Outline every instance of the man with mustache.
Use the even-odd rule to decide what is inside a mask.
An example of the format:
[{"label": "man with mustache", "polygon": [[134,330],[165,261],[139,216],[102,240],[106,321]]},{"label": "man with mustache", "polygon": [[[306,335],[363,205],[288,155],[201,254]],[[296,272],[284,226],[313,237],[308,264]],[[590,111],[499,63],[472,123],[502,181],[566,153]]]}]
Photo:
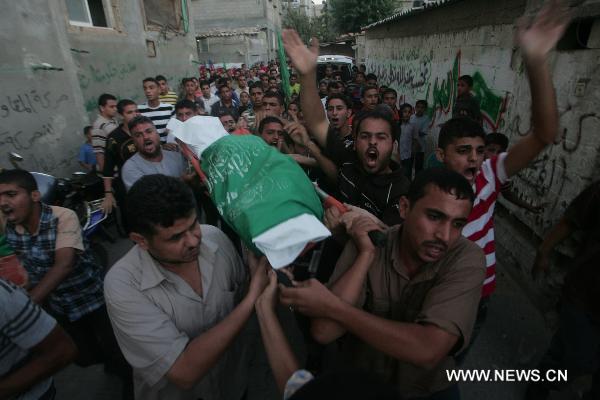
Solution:
[{"label": "man with mustache", "polygon": [[267,262],[249,255],[249,270],[244,266],[233,245],[219,229],[208,225],[200,225],[192,192],[183,182],[175,178],[157,174],[142,177],[128,192],[126,209],[132,240],[137,244],[110,269],[105,279],[104,291],[109,315],[120,347],[133,369],[136,398],[148,400],[174,399],[237,400],[252,395],[249,385],[249,358],[253,353],[250,335],[241,333],[253,312],[255,302],[267,283]]},{"label": "man with mustache", "polygon": [[129,122],[129,129],[137,150],[137,153],[127,160],[122,169],[122,176],[123,182],[127,191],[131,188],[134,183],[143,176],[153,174],[161,174],[176,177],[184,177],[186,165],[184,158],[179,152],[163,150],[160,143],[160,137],[155,126],[150,118],[143,116],[138,116]]},{"label": "man with mustache", "polygon": [[[376,107],[376,102],[368,102],[368,107],[354,118],[352,134],[348,122],[351,112],[347,100],[337,95],[331,95],[326,103],[329,122],[319,101],[317,89],[315,85],[318,53],[318,42],[314,39],[309,48],[304,44],[296,32],[292,30],[283,30],[283,40],[286,51],[299,74],[303,92],[301,98],[301,103],[308,129],[317,144],[324,150],[323,154],[332,160],[338,168],[338,175],[335,183],[341,200],[352,205],[365,209],[390,226],[401,221],[398,211],[398,199],[407,191],[409,182],[398,165],[391,161],[392,149],[399,136],[397,127],[387,106]],[[319,164],[323,170],[327,170],[328,166]],[[331,228],[335,228],[336,222],[332,222]],[[333,215],[332,221],[338,216]]]},{"label": "man with mustache", "polygon": [[377,224],[368,218],[355,219],[347,229],[352,239],[346,246],[337,263],[328,289],[315,279],[298,283],[292,288],[280,287],[281,302],[312,318],[311,334],[321,344],[330,343],[348,333],[342,342],[339,356],[335,364],[363,369],[380,375],[388,382],[396,385],[404,398],[426,398],[437,394],[436,399],[458,398],[458,386],[447,379],[445,370],[454,368],[454,356],[467,346],[475,320],[485,269],[485,260],[481,249],[460,234],[473,207],[474,193],[468,182],[458,173],[440,167],[422,172],[411,185],[408,194],[400,199],[400,213],[404,223],[385,230],[387,240],[384,247],[375,247],[368,236],[369,231],[379,229]]}]

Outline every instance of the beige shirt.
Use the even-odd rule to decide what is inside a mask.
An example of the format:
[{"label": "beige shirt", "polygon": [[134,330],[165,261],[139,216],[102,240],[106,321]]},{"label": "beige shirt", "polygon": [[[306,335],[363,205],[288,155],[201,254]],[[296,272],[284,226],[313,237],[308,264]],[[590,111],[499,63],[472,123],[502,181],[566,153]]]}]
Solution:
[{"label": "beige shirt", "polygon": [[[84,248],[82,234],[80,223],[76,214],[74,211],[66,208],[55,206],[50,206],[53,214],[58,220],[56,233],[55,246],[55,251],[64,248],[72,248],[83,252]],[[25,227],[21,225],[15,225],[15,231],[22,236],[26,231]],[[39,224],[37,230],[31,234],[35,236],[39,231]]]},{"label": "beige shirt", "polygon": [[103,115],[98,115],[92,126],[92,143],[93,149],[95,153],[104,153],[105,151],[106,143],[108,135],[115,129],[118,127],[118,123],[116,119],[108,119],[102,116]]},{"label": "beige shirt", "polygon": [[[399,255],[401,225],[395,225],[387,231],[386,247],[378,249],[376,257],[371,266],[358,303],[365,311],[386,319],[402,322],[435,325],[451,334],[460,337],[454,350],[435,368],[428,370],[392,358],[366,344],[350,334],[342,339],[342,348],[338,362],[355,366],[381,375],[388,381],[397,385],[402,395],[407,398],[426,396],[449,387],[454,382],[448,382],[445,371],[454,367],[453,355],[464,349],[469,343],[476,316],[485,270],[485,260],[483,252],[476,244],[461,236],[456,243],[441,260],[422,266],[417,274],[411,278]],[[336,282],[356,261],[357,250],[351,241],[345,248],[337,263],[330,283]]]},{"label": "beige shirt", "polygon": [[223,320],[233,309],[243,296],[247,279],[246,271],[233,245],[221,231],[209,225],[201,225],[202,241],[198,258],[203,290],[203,295],[199,296],[182,278],[160,266],[147,252],[136,245],[113,266],[106,276],[104,289],[107,308],[121,350],[134,371],[135,399],[153,400],[158,399],[178,400],[183,399],[240,399],[247,386],[247,372],[245,336],[241,333],[206,376],[190,390],[183,390],[167,380],[166,374],[190,341]]}]

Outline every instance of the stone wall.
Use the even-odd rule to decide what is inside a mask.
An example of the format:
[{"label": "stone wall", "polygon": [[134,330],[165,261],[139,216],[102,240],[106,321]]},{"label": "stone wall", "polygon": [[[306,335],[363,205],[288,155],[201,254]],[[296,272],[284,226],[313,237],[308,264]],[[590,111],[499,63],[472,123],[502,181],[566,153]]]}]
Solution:
[{"label": "stone wall", "polygon": [[[432,118],[431,133],[433,149],[440,125],[451,117],[457,79],[462,73],[474,76],[474,91],[480,100],[486,130],[505,133],[513,144],[530,130],[531,98],[521,55],[513,46],[514,20],[524,12],[531,13],[539,6],[539,1],[500,0],[492,2],[481,0],[453,1],[441,7],[412,15],[367,30],[365,47],[367,70],[379,76],[381,84],[389,85],[398,91],[401,103],[424,99],[428,101]],[[527,168],[512,179],[514,191],[523,199],[535,205],[544,205],[543,212],[535,215],[501,201],[506,209],[499,212],[496,219],[501,263],[505,261],[515,267],[524,279],[528,275],[539,240],[562,215],[565,208],[573,198],[600,175],[600,138],[597,134],[600,129],[600,81],[598,73],[600,54],[598,47],[600,32],[598,1],[587,1],[574,8],[574,15],[587,17],[591,30],[587,43],[590,48],[577,48],[574,40],[565,40],[565,45],[551,56],[549,62],[557,95],[560,118],[560,129],[556,144],[547,149]],[[568,244],[557,249],[564,254],[572,253]],[[576,25],[565,36],[571,36],[581,28]],[[550,278],[559,287],[560,275]]]},{"label": "stone wall", "polygon": [[[79,168],[75,157],[83,140],[82,128],[96,117],[98,96],[106,91],[120,98],[130,98],[140,102],[145,101],[141,83],[143,77],[163,74],[170,78],[173,86],[182,77],[197,73],[195,36],[191,23],[186,31],[154,30],[146,25],[141,1],[106,0],[109,28],[75,26],[70,24],[65,1],[50,2],[38,0],[7,2],[0,17],[0,79],[2,90],[0,98],[0,166],[9,167],[6,154],[12,150],[25,157],[24,168],[64,176]],[[153,41],[156,52],[155,58],[147,56],[147,40]]]}]

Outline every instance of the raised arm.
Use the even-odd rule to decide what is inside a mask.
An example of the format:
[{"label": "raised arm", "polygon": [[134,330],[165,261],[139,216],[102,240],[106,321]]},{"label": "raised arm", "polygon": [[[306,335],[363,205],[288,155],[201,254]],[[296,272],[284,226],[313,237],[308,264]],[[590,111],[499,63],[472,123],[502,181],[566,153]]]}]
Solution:
[{"label": "raised arm", "polygon": [[287,29],[283,31],[282,37],[285,49],[291,60],[292,64],[298,73],[301,86],[301,107],[303,111],[308,129],[322,148],[326,147],[327,133],[329,128],[329,124],[318,93],[316,80],[317,60],[319,50],[317,38],[312,39],[310,49],[305,45],[295,30]]},{"label": "raised arm", "polygon": [[549,69],[547,63],[547,57],[563,34],[569,21],[565,4],[559,1],[554,0],[546,4],[533,20],[523,19],[519,21],[516,40],[522,51],[531,90],[532,116],[532,128],[530,133],[510,149],[505,161],[506,172],[509,177],[517,173],[535,159],[544,148],[554,142],[559,126],[559,119],[556,98]]}]

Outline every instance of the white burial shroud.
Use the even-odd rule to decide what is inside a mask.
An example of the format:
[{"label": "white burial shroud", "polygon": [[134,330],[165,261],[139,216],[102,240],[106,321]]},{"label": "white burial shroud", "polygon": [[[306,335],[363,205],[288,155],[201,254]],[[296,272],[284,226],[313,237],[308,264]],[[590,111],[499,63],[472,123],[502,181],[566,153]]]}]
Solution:
[{"label": "white burial shroud", "polygon": [[[252,238],[254,245],[264,253],[273,268],[281,268],[287,266],[297,258],[308,243],[323,240],[331,235],[330,231],[312,214],[303,214],[283,222]],[[223,137],[228,136],[219,119],[215,117],[195,116],[184,122],[171,118],[166,128],[178,139],[185,143],[200,160],[204,150]]]}]

